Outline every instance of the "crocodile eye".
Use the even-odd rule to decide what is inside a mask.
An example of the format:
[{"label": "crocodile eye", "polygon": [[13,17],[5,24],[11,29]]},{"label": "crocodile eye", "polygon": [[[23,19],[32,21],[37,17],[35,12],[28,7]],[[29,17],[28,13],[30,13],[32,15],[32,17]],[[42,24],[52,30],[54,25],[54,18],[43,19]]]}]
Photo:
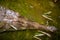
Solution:
[{"label": "crocodile eye", "polygon": [[11,11],[10,10],[6,10],[6,14],[11,14]]}]

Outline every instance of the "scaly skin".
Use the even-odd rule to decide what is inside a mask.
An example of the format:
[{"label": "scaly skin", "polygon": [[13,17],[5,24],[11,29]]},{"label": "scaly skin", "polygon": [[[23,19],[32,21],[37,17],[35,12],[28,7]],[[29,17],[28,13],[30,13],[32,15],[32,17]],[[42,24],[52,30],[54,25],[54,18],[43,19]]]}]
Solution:
[{"label": "scaly skin", "polygon": [[[8,29],[12,27],[13,28],[16,30],[27,29],[40,29],[53,32],[54,31],[57,29],[55,27],[51,27],[44,25],[42,25],[38,23],[33,21],[29,21],[28,19],[23,17],[24,16],[19,15],[19,13],[13,11],[8,9],[6,9],[2,7],[0,8],[1,12],[0,10],[0,17],[1,15],[0,20],[1,22],[5,22],[6,26],[5,24],[3,28],[3,25],[2,28]],[[8,27],[8,25],[9,25],[9,26]],[[50,28],[52,29],[49,29]]]},{"label": "scaly skin", "polygon": [[[2,29],[4,29],[0,32],[8,30],[12,27],[13,29],[18,30],[31,29],[35,29],[44,30],[52,32],[56,31],[56,28],[55,27],[45,26],[47,25],[42,25],[36,22],[28,20],[29,19],[25,18],[24,17],[19,15],[19,13],[17,13],[11,10],[7,9],[1,7],[0,10],[0,17],[1,15],[0,19],[0,23],[3,22],[1,23],[5,24],[0,27]],[[47,33],[42,31],[43,35],[42,36],[44,36],[44,34],[50,37],[51,35]],[[42,39],[37,38],[37,36],[41,36],[39,33],[36,37],[36,35],[33,37],[40,40]]]}]

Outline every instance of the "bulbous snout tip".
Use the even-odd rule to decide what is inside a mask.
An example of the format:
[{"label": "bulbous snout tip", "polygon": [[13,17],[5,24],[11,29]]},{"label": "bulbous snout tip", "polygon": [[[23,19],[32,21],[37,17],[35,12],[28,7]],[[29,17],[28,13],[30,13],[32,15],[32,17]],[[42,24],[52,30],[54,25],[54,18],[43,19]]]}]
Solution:
[{"label": "bulbous snout tip", "polygon": [[47,29],[52,32],[54,32],[58,29],[56,27],[52,26],[48,26]]}]

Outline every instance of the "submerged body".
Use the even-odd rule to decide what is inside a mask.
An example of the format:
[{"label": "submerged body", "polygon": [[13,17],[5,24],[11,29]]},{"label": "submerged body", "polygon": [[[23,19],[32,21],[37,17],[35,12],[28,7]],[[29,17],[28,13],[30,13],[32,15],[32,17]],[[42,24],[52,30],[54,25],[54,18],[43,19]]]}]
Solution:
[{"label": "submerged body", "polygon": [[11,27],[16,30],[20,30],[23,29],[21,30],[26,29],[40,29],[53,32],[57,30],[56,29],[55,27],[45,26],[47,25],[42,25],[36,22],[30,21],[22,16],[20,15],[19,14],[19,13],[13,11],[8,9],[6,9],[2,7],[0,7],[0,23],[3,22],[4,26],[3,24],[0,28],[5,29],[3,30],[7,30],[11,28]]}]

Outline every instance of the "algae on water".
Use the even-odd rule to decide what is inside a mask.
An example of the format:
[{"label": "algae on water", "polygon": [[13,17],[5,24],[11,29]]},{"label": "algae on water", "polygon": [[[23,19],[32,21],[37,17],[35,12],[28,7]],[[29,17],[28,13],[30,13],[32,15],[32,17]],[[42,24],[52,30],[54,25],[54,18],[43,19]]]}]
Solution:
[{"label": "algae on water", "polygon": [[[51,36],[52,34],[51,38],[44,36],[43,37],[41,36],[37,38],[41,38],[43,40],[59,40],[60,33],[59,28],[60,29],[59,25],[60,27],[60,17],[59,19],[60,13],[59,15],[60,11],[60,1],[58,0],[0,0],[0,5],[8,9],[10,9],[20,13],[20,15],[21,15],[25,17],[30,20],[31,20],[40,24],[46,25],[46,24],[48,20],[48,25],[50,26],[54,26],[59,29],[58,30],[59,31],[52,33],[48,32],[46,33],[50,33]],[[38,40],[32,36],[36,35],[36,33],[40,33],[39,34],[41,33],[37,31],[39,30],[21,30],[19,31],[14,31],[8,32],[10,31],[5,31],[0,33],[0,40]],[[44,14],[45,16],[44,12],[45,13],[49,12],[50,10],[51,12],[52,13],[45,17],[53,19],[53,21],[49,20],[51,19],[47,19],[41,16]],[[1,27],[6,24],[2,22],[1,21],[1,25],[0,23]],[[12,26],[13,28],[16,26]],[[50,18],[50,16],[51,16],[51,17]],[[2,18],[1,17],[1,19],[2,19]],[[9,24],[8,23],[8,25],[9,25]]]}]

